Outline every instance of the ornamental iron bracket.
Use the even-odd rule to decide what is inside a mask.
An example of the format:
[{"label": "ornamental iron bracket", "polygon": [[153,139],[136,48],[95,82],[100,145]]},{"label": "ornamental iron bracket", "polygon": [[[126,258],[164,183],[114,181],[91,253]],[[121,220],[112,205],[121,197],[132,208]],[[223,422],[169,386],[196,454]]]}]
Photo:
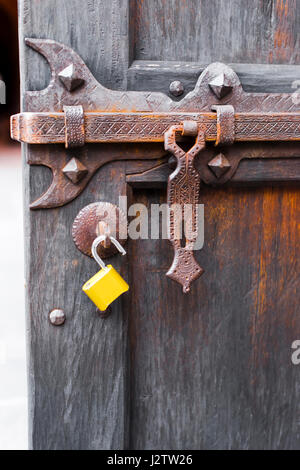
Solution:
[{"label": "ornamental iron bracket", "polygon": [[[90,143],[100,144],[98,152],[77,152],[76,157],[67,153],[64,159],[58,152],[30,152],[28,160],[29,165],[44,165],[52,169],[53,177],[51,185],[43,195],[31,204],[31,209],[40,209],[58,207],[70,202],[81,193],[97,170],[105,164],[117,160],[158,159],[168,151],[176,158],[176,168],[169,177],[168,188],[168,205],[179,204],[183,212],[185,203],[192,206],[192,224],[193,232],[183,248],[175,235],[174,215],[170,214],[170,239],[174,248],[174,261],[167,275],[181,284],[185,293],[189,291],[191,282],[199,277],[203,271],[193,257],[193,247],[197,233],[197,212],[195,208],[199,198],[200,182],[215,185],[224,184],[233,177],[242,158],[258,158],[257,152],[231,145],[235,142],[277,142],[261,152],[260,158],[283,158],[300,157],[300,106],[293,94],[251,93],[245,92],[236,73],[224,63],[214,63],[208,66],[199,77],[194,89],[179,101],[174,101],[163,93],[152,92],[116,91],[105,88],[95,79],[83,61],[71,48],[51,40],[27,39],[26,43],[45,57],[51,66],[52,75],[48,87],[41,91],[29,91],[25,93],[22,113],[11,117],[11,135],[13,139],[29,144],[64,144],[66,149],[82,147]],[[229,146],[226,156],[220,151],[213,155],[211,142],[216,146]],[[189,151],[183,150],[189,141]],[[182,148],[176,143],[183,140]],[[195,141],[191,148],[191,139]]]}]

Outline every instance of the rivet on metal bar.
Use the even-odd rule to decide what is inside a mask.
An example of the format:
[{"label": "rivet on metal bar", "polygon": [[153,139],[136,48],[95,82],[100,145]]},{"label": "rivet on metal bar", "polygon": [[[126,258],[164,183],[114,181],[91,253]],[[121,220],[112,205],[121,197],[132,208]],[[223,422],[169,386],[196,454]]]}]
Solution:
[{"label": "rivet on metal bar", "polygon": [[226,145],[230,145],[234,143],[235,137],[234,112],[233,106],[229,105],[213,105],[211,109],[217,112],[217,138],[215,144],[216,146],[220,144]]},{"label": "rivet on metal bar", "polygon": [[77,147],[82,147],[85,143],[84,115],[83,107],[80,104],[79,106],[65,106],[63,107],[65,118],[65,148]]},{"label": "rivet on metal bar", "polygon": [[182,132],[183,137],[184,136],[197,136],[198,132],[198,123],[195,121],[190,121],[186,120],[182,122],[183,129]]}]

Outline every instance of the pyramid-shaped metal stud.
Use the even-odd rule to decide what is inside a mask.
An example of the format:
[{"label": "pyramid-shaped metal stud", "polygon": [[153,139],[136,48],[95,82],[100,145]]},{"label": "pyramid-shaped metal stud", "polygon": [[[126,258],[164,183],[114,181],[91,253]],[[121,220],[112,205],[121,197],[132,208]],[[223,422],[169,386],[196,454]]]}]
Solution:
[{"label": "pyramid-shaped metal stud", "polygon": [[74,64],[70,64],[58,74],[60,80],[68,91],[71,92],[73,91],[82,85],[83,85],[84,81],[83,79],[79,77],[75,70]]},{"label": "pyramid-shaped metal stud", "polygon": [[72,158],[68,163],[62,170],[65,175],[75,184],[79,183],[88,173],[88,171],[86,167],[77,159],[76,158]]},{"label": "pyramid-shaped metal stud", "polygon": [[227,95],[233,88],[228,79],[224,73],[220,73],[222,74],[217,75],[214,79],[209,82],[209,86],[218,99],[221,99]]},{"label": "pyramid-shaped metal stud", "polygon": [[213,171],[217,178],[219,178],[232,167],[231,166],[229,162],[225,156],[221,153],[220,153],[208,163],[209,168]]}]

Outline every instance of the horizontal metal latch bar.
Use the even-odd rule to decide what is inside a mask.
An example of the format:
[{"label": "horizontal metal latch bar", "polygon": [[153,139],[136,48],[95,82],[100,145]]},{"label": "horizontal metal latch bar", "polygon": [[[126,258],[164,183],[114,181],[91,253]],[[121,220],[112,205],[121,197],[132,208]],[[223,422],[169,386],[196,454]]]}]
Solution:
[{"label": "horizontal metal latch bar", "polygon": [[[96,112],[85,112],[83,116],[84,122],[84,138],[86,143],[141,142],[163,142],[165,132],[173,125],[177,125],[184,121],[190,120],[197,121],[204,131],[206,141],[214,141],[218,140],[217,121],[217,114],[212,112],[190,113],[178,113],[174,112],[160,113],[118,113]],[[234,141],[300,141],[300,113],[235,113],[234,118]],[[11,137],[16,140],[30,144],[66,144],[65,112],[46,113],[38,113],[26,112],[11,116]]]}]

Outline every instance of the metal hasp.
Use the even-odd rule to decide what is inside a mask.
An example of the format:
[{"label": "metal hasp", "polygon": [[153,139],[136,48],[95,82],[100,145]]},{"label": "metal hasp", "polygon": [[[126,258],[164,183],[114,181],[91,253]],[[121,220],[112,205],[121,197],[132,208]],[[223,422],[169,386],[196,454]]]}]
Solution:
[{"label": "metal hasp", "polygon": [[[189,292],[191,283],[199,277],[200,277],[203,271],[194,258],[194,245],[196,241],[198,233],[198,215],[197,206],[199,198],[200,182],[200,176],[194,165],[195,158],[205,146],[205,137],[204,130],[198,128],[197,122],[193,121],[185,121],[180,125],[173,126],[165,133],[165,149],[172,153],[177,159],[177,165],[175,171],[170,175],[168,183],[168,203],[170,207],[170,240],[174,249],[174,259],[171,267],[167,274],[167,276],[181,284],[185,293]],[[176,133],[189,136],[196,136],[196,141],[192,148],[186,152],[176,144]],[[185,226],[185,246],[181,246],[181,237],[176,235],[176,215],[180,222],[184,220]],[[192,213],[187,217],[185,212],[186,207],[190,207]],[[180,211],[180,215],[174,210],[171,210],[179,205]]]},{"label": "metal hasp", "polygon": [[72,228],[72,235],[74,243],[79,250],[86,255],[92,257],[92,252],[91,250],[93,242],[99,236],[105,235],[106,239],[98,246],[98,255],[102,258],[110,257],[118,252],[118,248],[111,242],[109,237],[113,236],[117,241],[123,245],[127,239],[127,218],[120,208],[113,204],[106,202],[95,202],[81,209],[74,221]]},{"label": "metal hasp", "polygon": [[[135,159],[156,160],[162,157],[166,150],[176,157],[176,170],[169,176],[168,191],[168,204],[178,203],[183,211],[184,204],[197,205],[201,182],[217,186],[226,183],[234,176],[241,160],[247,158],[283,158],[300,157],[300,106],[292,94],[245,93],[236,72],[223,63],[214,63],[208,66],[199,77],[194,89],[179,101],[174,101],[164,94],[155,92],[115,91],[103,87],[93,76],[83,61],[71,48],[51,40],[27,39],[25,43],[46,57],[53,73],[47,89],[25,93],[23,113],[11,117],[11,138],[30,144],[65,144],[64,159],[56,151],[46,152],[42,159],[40,153],[30,152],[29,165],[46,165],[52,170],[53,180],[48,190],[38,199],[31,204],[32,209],[51,208],[61,206],[71,201],[81,193],[97,170],[105,164],[117,160],[131,160]],[[193,210],[193,235],[186,239],[186,244],[183,248],[175,238],[171,220],[170,238],[174,248],[174,261],[168,275],[182,285],[184,292],[189,292],[191,282],[204,272],[194,259],[192,250],[197,230],[197,213]],[[100,143],[99,152],[89,156],[87,143]],[[185,151],[177,145],[177,139],[186,139],[185,144],[191,150]],[[83,147],[88,150],[71,154],[72,147]],[[254,149],[252,143],[259,142],[259,148]],[[214,156],[212,150],[215,145],[217,151]],[[249,143],[232,145],[234,142]]]}]

